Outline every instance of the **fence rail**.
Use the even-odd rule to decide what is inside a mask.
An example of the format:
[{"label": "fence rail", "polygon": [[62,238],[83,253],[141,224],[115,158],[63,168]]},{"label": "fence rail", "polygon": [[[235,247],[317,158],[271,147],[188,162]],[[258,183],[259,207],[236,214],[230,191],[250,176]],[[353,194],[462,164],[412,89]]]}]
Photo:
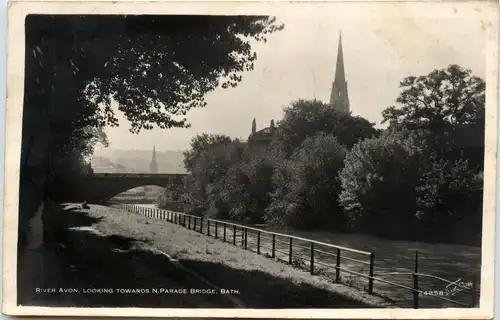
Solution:
[{"label": "fence rail", "polygon": [[[311,275],[321,274],[334,278],[334,282],[341,283],[343,275],[353,275],[365,280],[368,286],[363,288],[370,294],[376,294],[373,287],[376,282],[407,290],[413,293],[413,308],[419,308],[421,296],[425,296],[435,299],[448,302],[456,306],[467,307],[478,307],[478,298],[479,292],[476,287],[476,281],[472,281],[471,285],[467,286],[432,275],[418,272],[418,252],[415,253],[415,262],[413,272],[403,273],[389,273],[374,275],[375,264],[375,253],[345,247],[287,234],[269,231],[235,223],[192,215],[175,211],[114,202],[112,205],[117,205],[122,209],[152,218],[161,219],[234,245],[265,255],[308,270]],[[423,278],[431,278],[453,286],[455,292],[470,292],[470,303],[466,303],[437,294],[433,294],[419,289],[419,281]],[[411,286],[384,279],[387,275],[393,278],[404,275],[411,276],[413,281]]]}]

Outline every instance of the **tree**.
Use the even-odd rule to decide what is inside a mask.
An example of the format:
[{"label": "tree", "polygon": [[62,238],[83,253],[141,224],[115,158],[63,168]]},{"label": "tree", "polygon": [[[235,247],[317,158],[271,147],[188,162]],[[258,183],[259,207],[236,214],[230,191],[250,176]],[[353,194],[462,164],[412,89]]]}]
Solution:
[{"label": "tree", "polygon": [[292,154],[294,149],[297,147],[308,137],[314,136],[318,132],[330,133],[337,137],[338,141],[349,148],[359,140],[376,134],[377,132],[372,123],[361,117],[353,117],[349,113],[341,112],[320,101],[314,100],[297,100],[284,109],[284,118],[279,123],[277,138],[277,143],[281,144],[284,152],[288,155]]},{"label": "tree", "polygon": [[445,69],[435,70],[427,75],[406,77],[400,84],[401,92],[396,101],[399,106],[392,106],[383,111],[383,122],[388,122],[391,128],[423,129],[428,130],[427,143],[444,157],[456,160],[464,155],[471,160],[471,165],[476,167],[481,166],[484,152],[485,96],[485,82],[472,74],[471,70],[465,69],[457,65],[451,65]]},{"label": "tree", "polygon": [[184,127],[189,126],[186,116],[188,110],[206,105],[204,98],[207,93],[220,86],[224,88],[235,86],[241,79],[242,72],[252,70],[257,55],[252,50],[251,40],[265,41],[268,34],[283,28],[273,18],[260,16],[249,17],[235,16],[148,16],[144,15],[122,16],[29,15],[26,19],[25,85],[21,155],[20,226],[25,224],[41,201],[51,168],[58,167],[53,161],[79,152],[70,148],[85,139],[85,128],[101,129],[106,125],[117,125],[117,119],[111,107],[111,101],[117,101],[120,110],[131,124],[130,130],[135,133],[143,129],[151,129],[155,124],[161,128]]},{"label": "tree", "polygon": [[401,107],[392,106],[383,111],[383,122],[388,122],[392,126],[423,129],[428,129],[436,134],[440,134],[451,126],[462,124],[472,124],[484,121],[485,87],[485,82],[481,79],[472,75],[472,71],[456,65],[451,65],[445,69],[435,70],[425,76],[411,76],[404,79],[400,84],[401,92],[396,101]]},{"label": "tree", "polygon": [[196,163],[199,159],[202,154],[215,148],[220,145],[226,145],[231,143],[232,139],[227,135],[209,134],[203,133],[205,134],[197,135],[192,138],[190,144],[191,148],[183,153],[184,157],[184,164],[187,171],[192,172],[195,168]]},{"label": "tree", "polygon": [[[29,15],[27,19],[27,55],[30,71],[34,73],[33,82],[38,78],[42,86],[56,90],[67,98],[62,103],[81,101],[100,111],[94,115],[97,123],[115,125],[117,120],[111,108],[111,100],[119,102],[119,108],[131,123],[131,130],[137,132],[143,129],[150,129],[154,123],[162,128],[187,126],[186,112],[192,108],[205,106],[204,96],[219,86],[226,87],[236,86],[241,79],[241,72],[253,69],[257,54],[252,51],[251,41],[265,41],[267,35],[283,28],[273,18],[265,16],[184,16],[180,15],[160,16],[137,15],[127,16],[111,16]],[[31,95],[50,97],[53,90],[41,92],[30,90]],[[61,89],[67,90],[68,85],[72,88],[65,95]]]},{"label": "tree", "polygon": [[[353,230],[393,239],[433,241],[450,241],[470,244],[475,242],[475,238],[481,229],[482,180],[468,166],[467,159],[453,160],[444,159],[426,144],[427,134],[425,130],[405,130],[400,131],[390,130],[379,137],[362,141],[352,148],[346,156],[344,168],[340,174],[343,190],[338,198],[348,217]],[[447,230],[460,230],[460,235],[452,234]]]},{"label": "tree", "polygon": [[246,146],[238,140],[231,141],[230,138],[224,135],[204,135],[199,135],[192,139],[192,149],[184,153],[186,168],[190,171],[191,175],[187,189],[192,201],[199,204],[197,211],[205,210],[210,207],[221,210],[220,192],[226,172],[243,158]]},{"label": "tree", "polygon": [[[476,243],[476,235],[480,234],[482,221],[482,179],[470,169],[466,159],[462,159],[455,161],[445,160],[432,155],[423,164],[421,177],[417,189],[417,215],[421,238],[436,241],[451,241],[466,244]],[[443,232],[443,230],[452,230],[456,232]]]},{"label": "tree", "polygon": [[419,182],[420,174],[418,170],[426,156],[426,146],[423,140],[423,136],[417,132],[405,131],[400,132],[388,131],[379,137],[366,139],[356,144],[347,154],[340,176],[343,189],[338,200],[348,216],[351,227],[355,230],[392,238],[398,238],[411,237],[416,219],[417,206],[415,200],[417,196],[416,187]]},{"label": "tree", "polygon": [[271,196],[271,202],[266,211],[266,220],[274,224],[291,226],[302,229],[323,228],[342,230],[344,226],[344,217],[338,205],[337,199],[341,189],[340,179],[338,174],[343,166],[343,161],[346,153],[346,149],[333,134],[319,132],[314,136],[306,138],[289,159],[285,161],[274,171],[273,180],[275,188]]},{"label": "tree", "polygon": [[269,204],[271,191],[273,187],[272,182],[273,171],[276,166],[275,159],[267,154],[249,150],[243,159],[230,168],[224,178],[222,188],[220,192],[221,199],[228,211],[229,217],[236,220],[243,220],[252,223],[262,223],[265,209]]}]

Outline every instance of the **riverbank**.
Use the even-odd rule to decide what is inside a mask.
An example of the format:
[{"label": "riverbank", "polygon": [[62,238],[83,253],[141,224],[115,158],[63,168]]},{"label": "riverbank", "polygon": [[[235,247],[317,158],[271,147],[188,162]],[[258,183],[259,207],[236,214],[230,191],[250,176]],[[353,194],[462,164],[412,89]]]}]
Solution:
[{"label": "riverbank", "polygon": [[[480,248],[470,246],[443,244],[434,244],[423,242],[389,240],[366,235],[315,231],[302,231],[274,228],[263,225],[252,225],[239,222],[227,221],[272,232],[282,233],[349,248],[370,252],[374,253],[375,261],[374,276],[408,287],[413,287],[413,280],[412,273],[415,267],[415,255],[418,250],[418,267],[419,273],[430,275],[434,277],[421,277],[418,282],[422,291],[443,291],[447,284],[435,277],[445,279],[451,282],[461,279],[468,282],[476,281],[475,286],[480,289],[481,255]],[[413,302],[413,294],[409,289],[375,281],[374,286],[374,291],[390,298],[396,304],[403,307],[411,306]],[[421,303],[427,307],[456,307],[459,305],[429,296],[420,296]],[[357,288],[367,287],[367,280],[360,277],[349,275],[344,281]],[[467,306],[474,300],[469,292],[461,292],[453,295],[452,299]],[[367,268],[352,261],[343,259],[342,264],[349,269],[365,274],[367,273]],[[302,252],[303,256],[308,257],[309,249],[294,249],[294,254],[298,255]],[[277,243],[277,250],[287,252],[287,245]],[[322,261],[330,265],[336,265],[335,257],[326,257],[329,261]],[[255,243],[257,239],[255,234],[249,234],[249,241]],[[155,205],[144,205],[150,207]]]},{"label": "riverbank", "polygon": [[113,234],[143,242],[151,249],[157,249],[177,260],[184,266],[210,282],[222,288],[238,290],[237,296],[249,308],[352,308],[385,307],[390,306],[385,300],[340,284],[335,284],[292,267],[266,258],[253,252],[245,250],[167,222],[134,214],[115,208],[100,206],[91,206],[90,210],[81,210],[86,215],[99,221],[91,226],[103,234]]}]

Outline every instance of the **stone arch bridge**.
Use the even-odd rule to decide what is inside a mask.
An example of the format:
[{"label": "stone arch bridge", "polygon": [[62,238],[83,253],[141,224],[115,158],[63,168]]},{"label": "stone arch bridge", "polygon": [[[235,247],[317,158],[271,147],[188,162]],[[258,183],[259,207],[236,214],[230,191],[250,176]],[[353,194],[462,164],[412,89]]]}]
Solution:
[{"label": "stone arch bridge", "polygon": [[90,203],[102,203],[123,192],[137,187],[153,185],[164,188],[169,187],[173,188],[182,186],[184,177],[188,174],[147,174],[127,173],[123,174],[119,173],[99,173],[97,174],[89,174],[79,181],[78,186],[73,190],[71,200],[76,201],[86,201]]}]

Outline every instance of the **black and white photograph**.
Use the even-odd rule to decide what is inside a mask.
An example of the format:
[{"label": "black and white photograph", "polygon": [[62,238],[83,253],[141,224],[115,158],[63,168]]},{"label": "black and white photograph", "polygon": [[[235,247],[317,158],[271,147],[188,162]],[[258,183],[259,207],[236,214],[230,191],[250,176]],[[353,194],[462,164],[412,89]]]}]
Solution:
[{"label": "black and white photograph", "polygon": [[483,1],[430,3],[394,2],[166,3],[114,2],[60,2],[12,2],[9,8],[4,227],[4,313],[15,315],[120,315],[124,316],[293,317],[486,318],[493,315],[493,260],[496,193],[498,35],[497,4]]}]

